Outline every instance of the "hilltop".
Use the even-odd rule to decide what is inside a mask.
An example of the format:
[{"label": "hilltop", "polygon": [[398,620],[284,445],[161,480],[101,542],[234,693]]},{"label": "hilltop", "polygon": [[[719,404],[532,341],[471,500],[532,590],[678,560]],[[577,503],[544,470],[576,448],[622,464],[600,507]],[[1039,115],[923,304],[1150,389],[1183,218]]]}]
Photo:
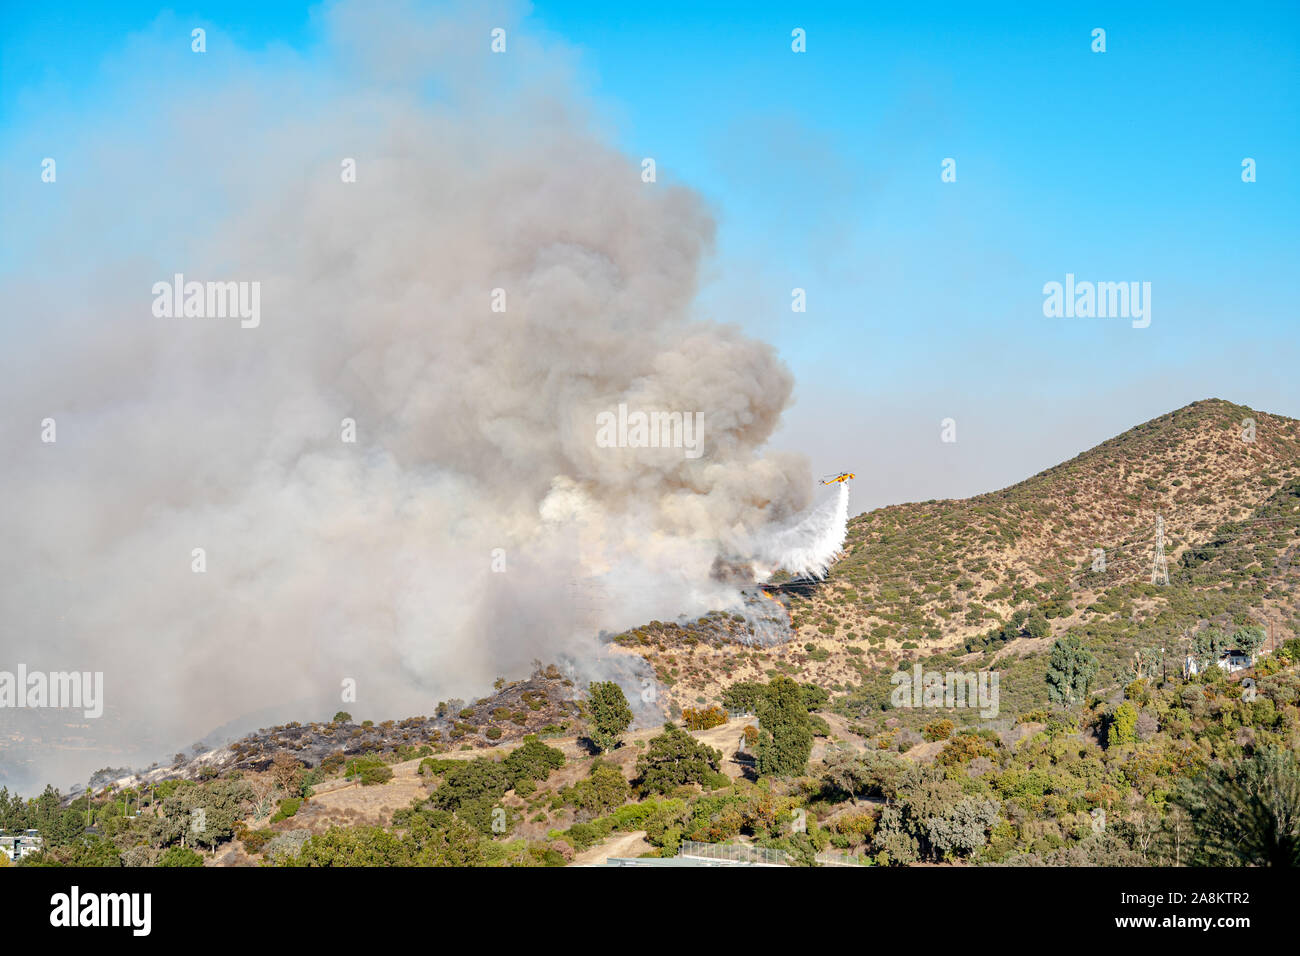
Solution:
[{"label": "hilltop", "polygon": [[[1198,622],[1224,615],[1273,626],[1279,642],[1298,632],[1294,551],[1300,540],[1300,421],[1209,398],[1155,418],[1014,486],[971,498],[894,505],[858,515],[850,523],[843,554],[820,586],[781,596],[790,611],[794,639],[776,648],[753,648],[717,640],[717,618],[686,626],[656,623],[615,639],[648,657],[676,707],[716,700],[726,682],[788,673],[846,693],[874,673],[932,654],[1032,654],[1074,627],[1093,633],[1104,623],[1132,625],[1117,629],[1111,658],[1131,657],[1139,630],[1173,640]],[[1158,588],[1150,584],[1157,517],[1163,517],[1170,585]],[[1105,570],[1093,571],[1100,548]]]}]

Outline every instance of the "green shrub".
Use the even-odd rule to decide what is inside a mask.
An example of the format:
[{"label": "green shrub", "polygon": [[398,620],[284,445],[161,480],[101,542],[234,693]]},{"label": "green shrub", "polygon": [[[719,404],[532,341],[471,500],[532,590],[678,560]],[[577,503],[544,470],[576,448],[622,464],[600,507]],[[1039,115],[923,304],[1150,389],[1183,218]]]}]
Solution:
[{"label": "green shrub", "polygon": [[276,836],[275,831],[267,828],[255,830],[245,830],[239,835],[247,853],[261,853],[268,842]]},{"label": "green shrub", "polygon": [[350,778],[357,777],[363,786],[370,786],[385,783],[393,777],[393,771],[383,760],[377,757],[358,757],[347,762],[346,777]]},{"label": "green shrub", "polygon": [[688,730],[701,731],[710,729],[725,724],[728,718],[725,710],[715,705],[708,708],[685,708],[682,712],[683,723]]},{"label": "green shrub", "polygon": [[178,846],[173,846],[164,851],[158,860],[157,867],[201,867],[204,863],[202,857],[192,849]]},{"label": "green shrub", "polygon": [[948,739],[952,734],[954,728],[954,724],[951,720],[944,718],[932,722],[924,727],[922,734],[925,739],[932,742]]},{"label": "green shrub", "polygon": [[271,818],[271,823],[275,823],[281,820],[290,818],[296,814],[300,808],[304,800],[296,798],[286,798],[280,801],[278,810]]}]

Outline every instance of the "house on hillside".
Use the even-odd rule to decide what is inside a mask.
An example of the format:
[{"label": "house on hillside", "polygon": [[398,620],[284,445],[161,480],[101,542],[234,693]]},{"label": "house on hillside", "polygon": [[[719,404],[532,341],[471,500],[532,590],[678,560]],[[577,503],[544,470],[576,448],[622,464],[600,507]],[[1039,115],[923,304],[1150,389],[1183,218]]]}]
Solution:
[{"label": "house on hillside", "polygon": [[1217,663],[1219,667],[1230,673],[1242,670],[1252,666],[1253,662],[1251,655],[1236,649],[1225,652]]},{"label": "house on hillside", "polygon": [[[1248,668],[1253,665],[1253,657],[1242,650],[1232,649],[1224,652],[1216,662],[1217,666],[1229,673],[1234,673]],[[1194,656],[1189,655],[1185,659],[1185,671],[1188,676],[1193,676],[1199,673],[1201,669],[1200,665]]]},{"label": "house on hillside", "polygon": [[30,829],[19,832],[10,832],[0,831],[0,849],[11,861],[16,862],[33,853],[39,852],[43,847],[43,841],[38,831],[34,829]]}]

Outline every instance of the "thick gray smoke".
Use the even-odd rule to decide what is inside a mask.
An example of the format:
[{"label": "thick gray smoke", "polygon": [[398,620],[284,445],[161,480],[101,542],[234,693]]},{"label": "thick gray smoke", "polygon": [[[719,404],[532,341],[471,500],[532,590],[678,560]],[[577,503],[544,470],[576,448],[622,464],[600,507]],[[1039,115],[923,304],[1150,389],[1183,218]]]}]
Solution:
[{"label": "thick gray smoke", "polygon": [[[45,753],[38,779],[166,753],[229,721],[327,718],[336,706],[374,719],[430,712],[439,697],[469,696],[579,643],[599,673],[596,631],[700,612],[729,599],[707,572],[719,551],[738,552],[768,525],[789,523],[810,501],[804,461],[760,453],[791,396],[792,378],[769,347],[695,314],[692,304],[714,232],[708,210],[688,188],[642,181],[640,160],[611,149],[569,77],[567,52],[526,38],[507,10],[385,11],[357,2],[325,13],[325,49],[310,66],[286,53],[243,54],[212,32],[205,60],[177,42],[174,24],[137,39],[116,64],[112,102],[63,149],[57,184],[37,184],[14,199],[31,246],[4,283],[11,316],[4,328],[0,605],[5,609],[2,669],[104,671],[107,709],[101,725],[85,730],[87,751]],[[703,413],[703,455],[692,459],[679,448],[600,447],[596,416],[623,403],[631,410]],[[188,281],[260,282],[260,319],[155,316],[153,286],[179,273]],[[507,29],[507,53],[489,53],[489,30]],[[357,703],[339,703],[344,680],[356,680]],[[58,441],[42,442],[42,420],[54,419]],[[206,572],[195,574],[193,549],[204,548]],[[355,420],[356,442],[343,442],[344,419]],[[355,160],[356,182],[343,182],[347,159]]]}]

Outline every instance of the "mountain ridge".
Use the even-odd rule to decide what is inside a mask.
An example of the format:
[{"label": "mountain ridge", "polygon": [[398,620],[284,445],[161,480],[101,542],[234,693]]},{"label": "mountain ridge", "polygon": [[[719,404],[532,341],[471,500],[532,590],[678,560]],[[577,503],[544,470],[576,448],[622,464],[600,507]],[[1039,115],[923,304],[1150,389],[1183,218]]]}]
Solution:
[{"label": "mountain ridge", "polygon": [[[783,598],[791,614],[794,639],[777,648],[738,648],[725,641],[697,639],[690,628],[655,622],[614,639],[652,661],[674,709],[717,700],[725,683],[788,673],[847,693],[874,670],[893,668],[926,654],[973,653],[1021,612],[1040,612],[1049,624],[1046,633],[1010,637],[1029,651],[1099,616],[1103,608],[1141,601],[1163,606],[1160,594],[1120,596],[1125,589],[1150,583],[1158,516],[1164,519],[1166,557],[1181,607],[1194,591],[1207,611],[1226,602],[1238,617],[1252,613],[1294,633],[1295,587],[1292,555],[1300,539],[1300,499],[1269,503],[1300,478],[1300,421],[1211,397],[1165,413],[1010,486],[971,497],[889,505],[851,518],[842,555],[819,586]],[[1205,595],[1237,587],[1225,558],[1254,553],[1259,569],[1273,574],[1280,562],[1287,591],[1210,601]],[[1228,534],[1215,549],[1219,581],[1209,579],[1211,568],[1198,558],[1196,577],[1183,560]]]}]

